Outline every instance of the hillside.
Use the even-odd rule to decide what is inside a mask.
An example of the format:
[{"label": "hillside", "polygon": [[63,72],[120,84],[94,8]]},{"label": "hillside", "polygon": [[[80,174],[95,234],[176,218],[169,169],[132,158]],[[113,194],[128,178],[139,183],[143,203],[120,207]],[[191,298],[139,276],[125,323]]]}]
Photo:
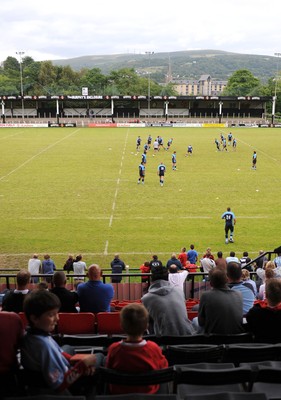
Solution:
[{"label": "hillside", "polygon": [[140,73],[147,73],[150,64],[151,78],[159,82],[164,82],[169,70],[169,63],[172,75],[174,79],[197,79],[203,74],[209,74],[213,79],[222,80],[227,80],[237,69],[248,69],[258,78],[265,83],[271,77],[275,76],[277,71],[277,58],[273,56],[269,56],[242,54],[216,50],[197,50],[195,51],[182,51],[162,53],[155,53],[150,55],[144,54],[129,54],[103,55],[91,55],[69,59],[57,60],[51,61],[55,65],[70,65],[72,69],[77,70],[84,68],[98,68],[106,75],[113,70],[118,70],[122,68],[133,68]]}]

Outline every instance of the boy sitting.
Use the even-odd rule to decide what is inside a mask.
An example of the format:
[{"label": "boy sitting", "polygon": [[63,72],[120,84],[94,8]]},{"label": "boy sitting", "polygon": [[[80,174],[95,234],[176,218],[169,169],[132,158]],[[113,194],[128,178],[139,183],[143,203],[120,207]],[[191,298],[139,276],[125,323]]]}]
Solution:
[{"label": "boy sitting", "polygon": [[[69,390],[72,394],[81,394],[82,386],[86,392],[93,389],[93,378],[88,378],[88,375],[93,375],[95,368],[100,360],[100,355],[92,354],[83,355],[82,359],[71,366],[71,355],[64,352],[51,336],[59,318],[58,313],[61,304],[59,298],[54,294],[45,290],[35,290],[27,295],[23,307],[29,326],[23,340],[21,351],[21,362],[24,368],[33,373],[40,374],[44,380],[45,385],[48,389],[47,393],[60,393],[69,394]],[[34,382],[35,387],[37,382]]]},{"label": "boy sitting", "polygon": [[[115,369],[121,372],[135,373],[161,369],[168,367],[168,362],[164,356],[159,346],[154,342],[144,340],[142,336],[148,326],[148,321],[149,317],[146,309],[142,304],[136,303],[131,303],[123,308],[120,313],[121,325],[128,338],[119,342],[113,343],[109,348],[106,363],[106,368]],[[111,385],[110,389],[112,394],[137,393],[148,393],[152,394],[158,391],[160,385],[140,386],[131,386]]]}]

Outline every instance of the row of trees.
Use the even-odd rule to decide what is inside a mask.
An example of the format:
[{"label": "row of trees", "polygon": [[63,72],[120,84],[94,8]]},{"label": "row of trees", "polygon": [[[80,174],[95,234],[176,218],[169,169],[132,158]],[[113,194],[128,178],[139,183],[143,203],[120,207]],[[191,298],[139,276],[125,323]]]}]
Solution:
[{"label": "row of trees", "polygon": [[[22,72],[23,93],[26,95],[56,95],[60,94],[69,95],[81,95],[81,87],[88,87],[90,95],[147,95],[148,91],[148,79],[150,79],[150,93],[152,96],[161,95],[177,95],[171,83],[163,85],[153,80],[153,74],[147,77],[139,76],[135,70],[131,68],[123,68],[119,70],[110,72],[110,75],[104,75],[99,68],[94,68],[90,69],[82,68],[79,72],[75,71],[69,66],[54,66],[51,61],[35,62],[32,57],[27,56],[22,58],[21,62]],[[276,90],[278,100],[276,110],[281,110],[281,83],[278,77],[272,77],[264,86],[249,70],[241,69],[232,74],[229,79],[228,83],[223,95],[238,96],[273,96]],[[8,57],[0,68],[0,95],[17,95],[21,93],[20,64],[16,57]]]}]

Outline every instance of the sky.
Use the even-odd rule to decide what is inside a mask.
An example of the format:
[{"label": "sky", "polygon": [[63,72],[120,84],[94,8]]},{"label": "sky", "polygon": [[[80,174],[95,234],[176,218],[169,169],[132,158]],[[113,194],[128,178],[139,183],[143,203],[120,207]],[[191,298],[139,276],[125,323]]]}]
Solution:
[{"label": "sky", "polygon": [[4,61],[8,56],[19,57],[15,52],[21,52],[37,61],[74,58],[82,56],[133,53],[137,54],[194,50],[219,50],[247,54],[270,55],[281,52],[281,40],[280,18],[281,4],[280,0],[271,0],[267,2],[263,0],[203,0],[199,1],[177,0],[142,0],[138,1],[126,0],[67,0],[49,0],[44,2],[36,0],[1,0],[0,19],[1,32],[0,61]]}]

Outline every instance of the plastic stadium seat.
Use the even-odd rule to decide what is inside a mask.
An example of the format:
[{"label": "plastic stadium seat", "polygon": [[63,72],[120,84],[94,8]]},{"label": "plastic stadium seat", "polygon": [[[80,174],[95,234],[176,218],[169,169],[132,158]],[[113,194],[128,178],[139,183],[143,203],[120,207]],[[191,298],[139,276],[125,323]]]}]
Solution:
[{"label": "plastic stadium seat", "polygon": [[97,323],[97,333],[100,334],[106,334],[110,336],[114,334],[120,334],[124,333],[124,332],[121,327],[120,320],[120,312],[101,312],[97,314],[96,313]]},{"label": "plastic stadium seat", "polygon": [[93,313],[85,312],[79,313],[59,313],[59,318],[57,328],[58,328],[57,332],[60,334],[86,334],[95,333],[95,316]]},{"label": "plastic stadium seat", "polygon": [[280,359],[281,353],[280,355],[281,346],[277,344],[255,343],[241,343],[237,344],[230,344],[226,345],[223,361],[226,362],[231,362],[238,366],[241,363],[256,362],[266,361],[271,360],[272,361]]},{"label": "plastic stadium seat", "polygon": [[0,387],[1,385],[0,396],[17,395],[17,382],[18,362],[17,358],[18,350],[20,346],[20,342],[24,332],[23,324],[19,315],[13,312],[8,312],[2,311],[0,314]]},{"label": "plastic stadium seat", "polygon": [[[132,393],[134,394],[113,395],[103,395],[95,396],[95,400],[178,400],[176,395],[174,394],[148,394]],[[259,400],[265,400],[263,399],[256,399]]]},{"label": "plastic stadium seat", "polygon": [[162,390],[161,393],[169,393],[170,388],[168,384],[174,381],[175,372],[173,367],[171,367],[159,370],[151,370],[146,372],[138,373],[129,373],[121,372],[111,369],[103,367],[98,368],[98,375],[99,387],[102,392],[103,390],[105,395],[109,393],[109,385],[132,386],[138,386],[161,385]]},{"label": "plastic stadium seat", "polygon": [[228,363],[197,363],[199,364],[179,365],[174,366],[176,374],[175,375],[174,392],[178,395],[180,399],[184,399],[188,395],[202,393],[200,394],[227,392],[243,392],[248,390],[248,384],[252,379],[252,372],[251,368],[247,366],[235,368],[234,364]]},{"label": "plastic stadium seat", "polygon": [[224,393],[200,394],[188,395],[184,397],[184,400],[268,400],[267,396],[263,393],[253,393],[233,392],[222,392]]},{"label": "plastic stadium seat", "polygon": [[167,347],[164,353],[170,365],[181,364],[189,364],[203,362],[219,362],[223,359],[224,347],[223,345],[196,344],[189,344],[187,345],[172,345]]}]

